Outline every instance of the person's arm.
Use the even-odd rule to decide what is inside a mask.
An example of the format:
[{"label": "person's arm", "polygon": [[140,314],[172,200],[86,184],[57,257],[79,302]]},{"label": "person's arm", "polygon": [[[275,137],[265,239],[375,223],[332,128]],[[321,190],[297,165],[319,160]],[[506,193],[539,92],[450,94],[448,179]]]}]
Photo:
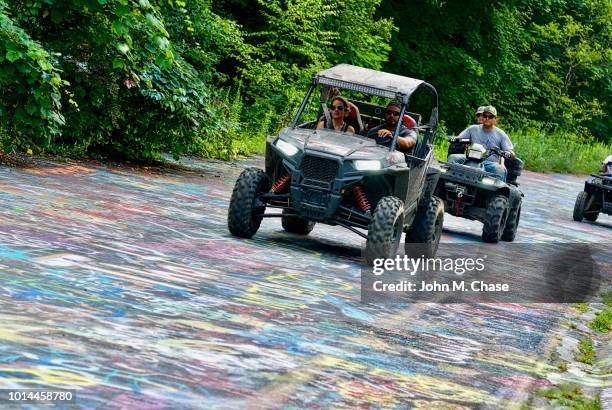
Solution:
[{"label": "person's arm", "polygon": [[471,136],[471,131],[474,126],[470,126],[462,131],[457,137],[458,139],[469,138],[471,141],[472,134]]},{"label": "person's arm", "polygon": [[416,144],[417,140],[417,136],[415,131],[410,129],[405,129],[400,132],[397,141],[397,145],[398,149],[405,151],[412,149]]},{"label": "person's arm", "polygon": [[325,121],[323,120],[317,123],[316,129],[321,129],[325,128]]},{"label": "person's arm", "polygon": [[503,131],[499,130],[502,136],[501,145],[501,149],[506,152],[510,154],[509,156],[503,156],[507,159],[513,159],[517,158],[513,150],[513,145],[507,134]]},{"label": "person's arm", "polygon": [[353,133],[354,135],[355,131],[354,127],[349,125],[347,128],[347,132]]}]

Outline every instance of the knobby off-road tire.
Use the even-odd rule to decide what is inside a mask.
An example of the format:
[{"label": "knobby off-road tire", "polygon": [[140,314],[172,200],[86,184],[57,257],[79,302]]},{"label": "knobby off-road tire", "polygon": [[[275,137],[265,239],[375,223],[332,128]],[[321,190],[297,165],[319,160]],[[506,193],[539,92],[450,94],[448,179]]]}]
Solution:
[{"label": "knobby off-road tire", "polygon": [[580,222],[583,220],[584,216],[585,207],[588,199],[588,195],[586,192],[582,191],[577,196],[573,212],[573,219],[576,221]]},{"label": "knobby off-road tire", "polygon": [[256,214],[262,214],[265,210],[265,204],[258,199],[260,195],[269,191],[271,186],[269,178],[262,170],[255,168],[246,168],[240,175],[235,185],[230,202],[228,213],[228,228],[232,235],[244,238],[250,238],[257,232],[262,220],[261,216],[257,217]]},{"label": "knobby off-road tire", "polygon": [[[442,231],[444,215],[444,206],[443,201],[432,195],[429,202],[424,206],[418,209],[413,225],[406,234],[405,243],[405,254],[414,257],[419,257],[422,255],[427,258],[434,258],[437,251]],[[423,246],[413,246],[414,243],[423,244]],[[418,255],[414,254],[417,250]]]},{"label": "knobby off-road tire", "polygon": [[[579,220],[576,219],[577,207],[581,207],[581,216],[580,221],[583,218],[591,222],[595,222],[598,218],[600,212],[595,212],[589,211],[589,208],[592,208],[592,196],[582,190],[579,194],[576,200],[574,211],[574,220]],[[579,205],[579,201],[582,203]]]},{"label": "knobby off-road tire", "polygon": [[397,251],[403,230],[403,226],[404,210],[403,201],[393,196],[387,196],[380,199],[372,216],[368,231],[368,237],[366,242],[365,257],[368,264],[372,265],[375,259],[384,258],[393,258],[397,255]]},{"label": "knobby off-road tire", "polygon": [[515,239],[520,219],[521,210],[522,204],[522,200],[519,198],[514,205],[510,208],[503,233],[501,239],[505,241],[511,242]]},{"label": "knobby off-road tire", "polygon": [[285,231],[296,234],[304,235],[308,235],[313,229],[315,225],[315,222],[307,220],[295,215],[291,215],[287,210],[283,210],[282,221],[282,226]]},{"label": "knobby off-road tire", "polygon": [[587,220],[591,222],[595,222],[598,218],[599,214],[599,212],[589,212],[584,214],[584,218]]},{"label": "knobby off-road tire", "polygon": [[508,201],[506,197],[501,195],[496,195],[490,201],[485,214],[485,218],[483,226],[482,237],[483,241],[489,243],[496,243],[500,240],[505,227],[506,221],[508,214]]}]

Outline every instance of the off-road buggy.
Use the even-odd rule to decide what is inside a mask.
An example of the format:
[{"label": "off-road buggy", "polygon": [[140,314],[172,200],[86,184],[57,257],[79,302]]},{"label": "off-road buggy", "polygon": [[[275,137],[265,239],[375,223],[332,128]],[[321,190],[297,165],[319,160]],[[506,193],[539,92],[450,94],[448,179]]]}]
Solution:
[{"label": "off-road buggy", "polygon": [[582,221],[583,218],[589,221],[596,221],[600,213],[612,215],[612,175],[604,175],[592,174],[591,179],[585,182],[584,190],[579,193],[576,199],[573,215],[574,221]]},{"label": "off-road buggy", "polygon": [[[278,136],[268,137],[266,145],[265,171],[255,168],[245,169],[236,182],[228,211],[228,228],[233,235],[248,238],[254,235],[264,217],[282,217],[282,227],[288,232],[305,235],[310,233],[316,222],[344,227],[366,239],[365,257],[369,263],[378,258],[396,257],[402,232],[406,232],[406,244],[418,243],[430,256],[436,252],[441,233],[444,213],[441,201],[432,195],[440,171],[429,167],[433,160],[432,142],[438,127],[438,97],[434,87],[424,81],[343,64],[316,73],[306,95],[289,127],[281,129]],[[338,89],[359,107],[364,123],[371,123],[385,110],[386,104],[379,104],[382,99],[399,101],[401,105],[400,119],[406,114],[411,94],[420,89],[431,92],[426,103],[432,108],[428,124],[420,126],[417,145],[407,154],[394,149],[399,134],[399,121],[390,148],[378,144],[372,139],[361,135],[326,129],[316,129],[317,122],[324,117],[330,89]],[[311,97],[318,88],[322,91],[319,101],[311,101]],[[283,213],[265,213],[266,208],[280,209]],[[354,95],[370,101],[359,101]]]},{"label": "off-road buggy", "polygon": [[448,155],[455,154],[466,154],[466,162],[462,164],[440,163],[441,174],[434,194],[444,200],[445,211],[452,215],[472,220],[477,220],[483,223],[482,238],[484,242],[496,243],[500,240],[514,241],[519,223],[523,194],[518,187],[517,178],[521,173],[524,163],[519,159],[505,160],[505,165],[507,169],[507,179],[505,183],[495,175],[485,171],[483,162],[494,154],[502,155],[501,150],[496,149],[488,150],[479,144],[472,144],[469,138],[450,137]]}]

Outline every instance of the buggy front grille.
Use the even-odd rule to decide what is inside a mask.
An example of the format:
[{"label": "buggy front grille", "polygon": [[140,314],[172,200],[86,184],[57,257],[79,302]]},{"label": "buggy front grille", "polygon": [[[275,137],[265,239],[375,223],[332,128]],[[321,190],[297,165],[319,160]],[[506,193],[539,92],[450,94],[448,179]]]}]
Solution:
[{"label": "buggy front grille", "polygon": [[311,181],[316,181],[329,184],[335,179],[338,171],[338,162],[334,160],[308,155],[302,160],[301,169],[304,179]]}]

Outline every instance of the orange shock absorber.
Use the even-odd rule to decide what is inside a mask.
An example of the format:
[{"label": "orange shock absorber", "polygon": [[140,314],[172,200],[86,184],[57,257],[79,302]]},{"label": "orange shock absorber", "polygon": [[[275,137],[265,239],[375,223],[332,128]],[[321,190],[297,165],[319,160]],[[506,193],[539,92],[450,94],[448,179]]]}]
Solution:
[{"label": "orange shock absorber", "polygon": [[291,178],[289,174],[285,172],[273,185],[271,190],[275,193],[279,193],[281,192],[289,185]]},{"label": "orange shock absorber", "polygon": [[363,213],[370,211],[371,207],[371,206],[366,196],[364,189],[360,186],[355,188],[352,191],[353,196],[358,207],[360,211],[365,212]]}]

